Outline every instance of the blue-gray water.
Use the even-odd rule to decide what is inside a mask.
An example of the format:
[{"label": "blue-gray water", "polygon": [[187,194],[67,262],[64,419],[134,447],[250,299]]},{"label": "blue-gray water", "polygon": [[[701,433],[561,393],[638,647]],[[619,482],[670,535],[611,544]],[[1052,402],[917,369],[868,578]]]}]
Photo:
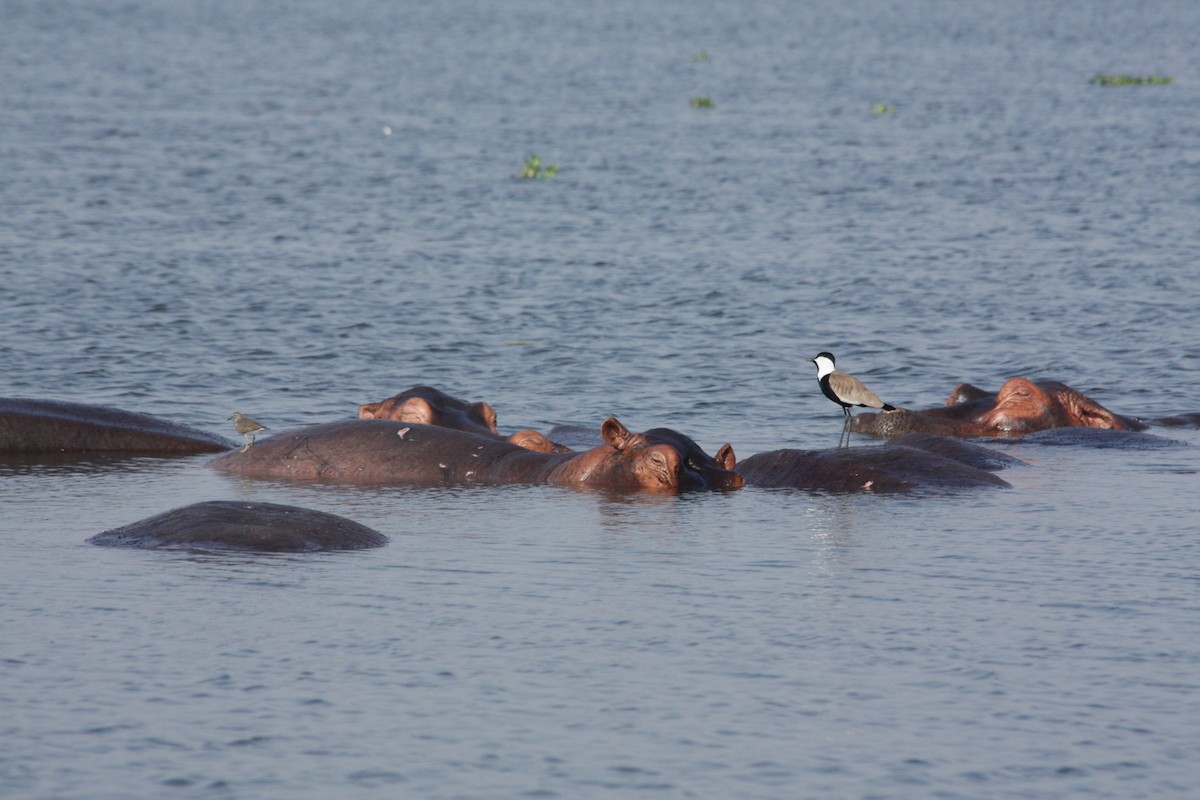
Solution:
[{"label": "blue-gray water", "polygon": [[[895,405],[937,405],[959,380],[993,388],[1012,375],[1065,380],[1120,413],[1149,416],[1199,410],[1200,6],[1192,2],[483,3],[363,3],[3,2],[0,14],[0,394],[104,403],[232,434],[225,418],[240,409],[275,429],[351,416],[358,405],[423,382],[498,408],[502,429],[619,418],[633,429],[675,426],[712,451],[728,440],[740,456],[776,447],[833,447],[842,423],[805,359],[826,348]],[[353,489],[241,481],[210,472],[205,457],[0,466],[0,795],[24,798],[1185,797],[1200,783],[1200,509],[1196,430],[1157,431],[1191,446],[1141,450],[1005,445],[1031,465],[1005,474],[1013,490],[938,497],[828,496],[765,489],[675,498],[613,496],[548,488]],[[383,550],[313,557],[216,556],[103,550],[82,543],[92,534],[192,501],[237,498],[292,503],[343,514],[391,536]],[[1107,88],[1088,84],[1095,72],[1174,75],[1173,85]],[[561,170],[552,181],[514,177],[532,153]]]}]

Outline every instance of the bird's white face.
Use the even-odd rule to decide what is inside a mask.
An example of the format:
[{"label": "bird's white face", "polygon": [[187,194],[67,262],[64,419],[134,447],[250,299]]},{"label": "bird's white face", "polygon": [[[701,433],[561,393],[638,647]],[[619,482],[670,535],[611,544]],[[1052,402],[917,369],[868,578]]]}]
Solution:
[{"label": "bird's white face", "polygon": [[816,364],[818,372],[818,379],[819,379],[835,371],[834,362],[826,356],[820,355],[811,360]]}]

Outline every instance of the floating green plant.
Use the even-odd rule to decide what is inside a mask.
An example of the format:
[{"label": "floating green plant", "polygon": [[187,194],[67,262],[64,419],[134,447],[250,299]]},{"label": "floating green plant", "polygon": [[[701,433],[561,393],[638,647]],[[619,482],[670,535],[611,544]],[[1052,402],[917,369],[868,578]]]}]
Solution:
[{"label": "floating green plant", "polygon": [[542,166],[540,157],[535,154],[530,156],[525,162],[519,176],[525,179],[547,179],[555,177],[559,168],[555,165]]},{"label": "floating green plant", "polygon": [[693,108],[697,108],[710,109],[716,107],[713,101],[710,97],[704,96],[696,96],[691,99],[690,103]]},{"label": "floating green plant", "polygon": [[1159,85],[1161,86],[1170,85],[1173,81],[1173,76],[1158,75],[1142,76],[1098,73],[1088,82],[1102,86]]},{"label": "floating green plant", "polygon": [[894,106],[884,103],[879,102],[872,105],[871,110],[872,114],[877,116],[892,115],[896,114],[896,109]]},{"label": "floating green plant", "polygon": [[701,62],[706,62],[709,60],[709,56],[705,50],[700,51],[692,54],[690,58],[692,62],[700,63]]}]

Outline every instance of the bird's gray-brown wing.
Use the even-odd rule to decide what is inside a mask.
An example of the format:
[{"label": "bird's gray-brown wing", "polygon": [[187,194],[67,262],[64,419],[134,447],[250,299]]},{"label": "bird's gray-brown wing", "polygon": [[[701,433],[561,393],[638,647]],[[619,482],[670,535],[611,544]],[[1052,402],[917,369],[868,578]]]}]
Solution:
[{"label": "bird's gray-brown wing", "polygon": [[243,434],[252,433],[262,430],[266,430],[267,428],[251,418],[243,416],[235,421],[235,427],[238,432]]},{"label": "bird's gray-brown wing", "polygon": [[835,371],[829,374],[829,384],[834,393],[845,402],[850,404],[876,408],[883,408],[885,404],[880,398],[871,391],[859,380],[853,376],[845,373]]}]

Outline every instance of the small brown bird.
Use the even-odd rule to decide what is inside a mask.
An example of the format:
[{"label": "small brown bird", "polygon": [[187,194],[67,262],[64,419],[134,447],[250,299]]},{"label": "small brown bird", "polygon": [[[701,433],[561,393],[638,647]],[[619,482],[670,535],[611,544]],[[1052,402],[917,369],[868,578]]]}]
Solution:
[{"label": "small brown bird", "polygon": [[242,434],[244,438],[244,445],[240,452],[245,452],[254,442],[254,434],[260,431],[269,429],[255,420],[246,416],[239,412],[234,412],[232,416],[227,419],[235,420],[235,427],[238,433]]}]

